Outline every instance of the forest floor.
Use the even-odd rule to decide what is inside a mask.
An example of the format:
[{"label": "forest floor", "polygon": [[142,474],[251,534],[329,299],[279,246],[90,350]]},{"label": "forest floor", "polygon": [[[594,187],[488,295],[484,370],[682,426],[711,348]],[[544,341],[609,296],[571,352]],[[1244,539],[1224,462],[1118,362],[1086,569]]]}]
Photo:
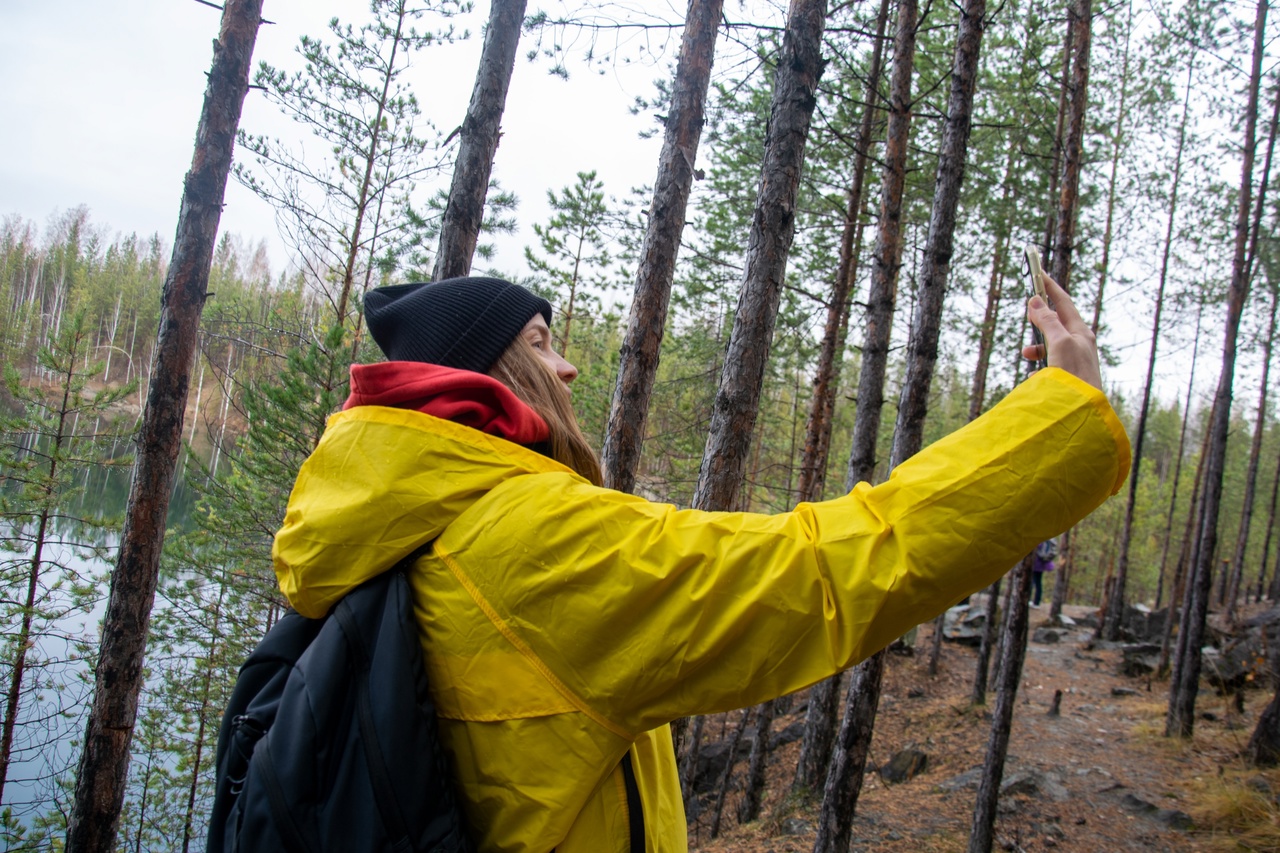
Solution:
[{"label": "forest floor", "polygon": [[[1260,714],[1272,697],[1270,689],[1246,689],[1243,715],[1235,710],[1235,697],[1221,697],[1205,686],[1198,697],[1194,737],[1188,742],[1163,737],[1168,683],[1119,675],[1120,650],[1091,646],[1092,629],[1072,628],[1056,644],[1029,642],[1013,725],[996,830],[996,849],[1015,851],[1150,851],[1280,850],[1280,770],[1260,771],[1246,767],[1241,755]],[[902,784],[888,786],[874,770],[866,775],[853,826],[854,850],[947,853],[966,850],[980,769],[985,753],[995,696],[988,694],[987,706],[973,707],[969,701],[977,650],[945,642],[936,678],[926,674],[931,629],[922,625],[915,657],[889,655],[869,764],[882,764],[897,751],[913,746],[929,756],[925,772]],[[690,824],[690,847],[704,853],[807,853],[813,848],[818,809],[787,796],[800,747],[798,740],[778,748],[770,765],[769,792],[761,820],[738,827],[734,795],[725,806],[720,837],[709,840],[710,808]],[[805,695],[798,694],[789,713],[774,721],[774,733],[803,725]],[[1047,716],[1056,689],[1063,691],[1060,716]],[[1032,611],[1032,631],[1047,620],[1047,607]],[[1083,615],[1087,609],[1067,607],[1067,615]],[[745,775],[745,761],[738,765],[737,778]]]}]

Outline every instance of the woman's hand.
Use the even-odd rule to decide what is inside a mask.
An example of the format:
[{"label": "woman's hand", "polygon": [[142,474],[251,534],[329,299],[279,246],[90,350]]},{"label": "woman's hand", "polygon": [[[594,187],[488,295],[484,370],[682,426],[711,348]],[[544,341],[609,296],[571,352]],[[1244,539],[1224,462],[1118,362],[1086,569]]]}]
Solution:
[{"label": "woman's hand", "polygon": [[1095,336],[1090,328],[1083,320],[1066,291],[1045,274],[1042,279],[1055,308],[1051,308],[1038,296],[1033,296],[1028,302],[1028,318],[1041,332],[1045,340],[1044,346],[1035,344],[1024,346],[1022,351],[1025,358],[1035,360],[1047,358],[1048,365],[1060,368],[1102,390],[1100,365]]}]

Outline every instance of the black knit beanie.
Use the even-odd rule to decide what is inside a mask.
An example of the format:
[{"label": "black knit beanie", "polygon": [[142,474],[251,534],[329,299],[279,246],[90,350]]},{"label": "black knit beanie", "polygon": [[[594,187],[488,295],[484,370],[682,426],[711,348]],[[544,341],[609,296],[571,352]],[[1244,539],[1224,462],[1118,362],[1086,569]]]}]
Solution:
[{"label": "black knit beanie", "polygon": [[389,360],[421,362],[485,373],[532,317],[540,312],[550,326],[552,318],[551,306],[548,301],[515,284],[497,278],[469,277],[430,283],[401,284],[372,289],[364,297],[365,318],[373,338]]}]

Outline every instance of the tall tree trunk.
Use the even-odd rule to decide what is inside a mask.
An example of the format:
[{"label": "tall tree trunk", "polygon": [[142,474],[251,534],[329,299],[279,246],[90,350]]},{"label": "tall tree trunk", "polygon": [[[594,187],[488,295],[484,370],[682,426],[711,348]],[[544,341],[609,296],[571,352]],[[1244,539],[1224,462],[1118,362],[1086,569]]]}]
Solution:
[{"label": "tall tree trunk", "polygon": [[1183,615],[1182,622],[1186,653],[1185,660],[1176,672],[1177,680],[1172,686],[1166,724],[1166,736],[1190,737],[1193,733],[1195,704],[1201,664],[1199,651],[1203,642],[1223,482],[1238,331],[1248,288],[1246,256],[1256,140],[1257,111],[1261,75],[1267,0],[1259,0],[1255,22],[1255,39],[1246,113],[1241,185],[1237,213],[1235,247],[1231,282],[1229,288],[1221,372],[1213,408],[1205,473],[1199,553],[1190,577],[1191,605]]},{"label": "tall tree trunk", "polygon": [[[1168,672],[1170,665],[1170,642],[1172,635],[1172,620],[1175,608],[1179,608],[1179,618],[1180,632],[1185,626],[1181,625],[1189,606],[1188,573],[1196,563],[1199,540],[1196,534],[1199,527],[1203,477],[1207,456],[1208,441],[1210,434],[1207,429],[1202,440],[1192,487],[1192,494],[1178,560],[1175,570],[1175,586],[1170,601],[1170,613],[1165,628],[1157,671],[1162,674]],[[1173,668],[1173,682],[1177,681],[1176,674],[1185,658],[1184,640],[1186,635],[1184,631],[1178,635],[1179,644],[1174,653]]]},{"label": "tall tree trunk", "polygon": [[763,161],[761,183],[746,249],[744,277],[693,500],[694,507],[711,511],[730,508],[741,483],[755,425],[767,358],[774,329],[787,258],[794,233],[796,202],[807,137],[816,100],[815,93],[822,69],[821,44],[826,8],[826,0],[792,0],[777,69]]},{"label": "tall tree trunk", "polygon": [[136,717],[150,614],[154,599],[167,512],[181,440],[192,362],[236,133],[248,84],[250,61],[261,17],[262,0],[226,0],[198,128],[191,170],[186,176],[174,249],[163,291],[157,353],[138,437],[138,455],[128,500],[117,565],[113,572],[96,669],[94,700],[89,714],[68,823],[67,848],[68,853],[107,853],[113,849],[127,776],[130,742]]},{"label": "tall tree trunk", "polygon": [[[1198,305],[1192,357],[1185,403],[1183,409],[1178,448],[1172,480],[1172,488],[1162,543],[1155,609],[1160,608],[1167,567],[1167,561],[1180,483],[1181,470],[1185,454],[1186,437],[1189,423],[1195,375],[1197,364],[1203,305],[1202,300]],[[1172,620],[1178,599],[1171,597],[1168,620]],[[1193,488],[1193,495],[1197,492]]]},{"label": "tall tree trunk", "polygon": [[1074,33],[1070,40],[1074,43],[1067,127],[1064,143],[1061,188],[1058,208],[1054,251],[1052,258],[1052,276],[1064,289],[1068,289],[1078,208],[1079,180],[1083,162],[1083,142],[1091,40],[1092,0],[1075,0],[1070,12]]},{"label": "tall tree trunk", "polygon": [[[873,681],[878,685],[882,678],[886,652],[882,650],[854,668],[846,697],[844,720],[838,734],[825,785],[813,853],[847,853],[850,849],[852,834],[852,821],[865,775],[863,771],[875,723],[878,703],[862,709],[857,707],[859,697],[865,694],[864,682]],[[914,0],[903,0],[904,4]]]},{"label": "tall tree trunk", "polygon": [[770,753],[771,730],[776,711],[775,700],[769,700],[757,706],[755,732],[751,748],[747,780],[738,809],[738,823],[743,824],[759,819],[765,790],[765,776]]},{"label": "tall tree trunk", "polygon": [[997,620],[999,612],[999,601],[1001,582],[998,580],[988,588],[983,629],[971,692],[971,704],[982,705],[986,702],[987,683],[989,675],[991,655],[996,642]]},{"label": "tall tree trunk", "polygon": [[892,73],[880,207],[867,306],[867,327],[864,337],[852,446],[846,481],[848,487],[862,481],[870,481],[874,474],[878,437],[884,400],[884,385],[901,262],[902,240],[902,201],[904,192],[911,109],[911,83],[914,67],[918,0],[903,0],[899,5]]},{"label": "tall tree trunk", "polygon": [[1233,625],[1238,617],[1236,612],[1256,493],[1257,478],[1261,460],[1262,442],[1267,420],[1267,402],[1271,359],[1276,329],[1278,300],[1273,296],[1267,336],[1263,348],[1263,366],[1256,420],[1251,445],[1239,531],[1235,547],[1230,583],[1227,596],[1227,619]]},{"label": "tall tree trunk", "polygon": [[[798,500],[802,502],[820,500],[824,485],[832,431],[835,396],[839,378],[840,358],[846,342],[851,296],[856,277],[863,231],[862,212],[866,170],[871,148],[875,114],[878,108],[885,38],[890,2],[881,0],[864,99],[865,104],[860,124],[844,231],[842,235],[840,263],[826,324],[811,410],[807,424]],[[794,791],[813,793],[825,777],[831,758],[836,727],[840,676],[834,676],[810,688],[805,730],[793,786]]]},{"label": "tall tree trunk", "polygon": [[1098,334],[1106,282],[1108,277],[1113,233],[1114,215],[1117,191],[1117,177],[1119,164],[1124,147],[1124,127],[1127,117],[1127,110],[1130,55],[1130,45],[1133,29],[1133,1],[1129,0],[1127,7],[1121,70],[1119,102],[1114,124],[1110,129],[1113,145],[1108,183],[1106,217],[1102,242],[1102,254],[1091,328],[1094,334]]},{"label": "tall tree trunk", "polygon": [[1012,593],[1005,621],[1005,641],[1000,662],[1000,674],[985,760],[970,831],[968,853],[990,853],[993,844],[996,813],[1017,693],[1025,656],[1029,619],[1028,601],[1030,596],[1032,555],[1027,555],[1012,575],[1011,588]]},{"label": "tall tree trunk", "polygon": [[[827,0],[792,0],[776,73],[760,185],[747,246],[743,282],[693,501],[695,507],[706,510],[730,509],[740,487],[752,435],[756,429],[760,396],[783,283],[787,258],[794,233],[796,203],[809,128],[816,103],[816,89],[823,67],[821,52]],[[748,801],[762,798],[762,791],[749,792]],[[757,747],[767,751],[767,739]],[[763,784],[763,772],[753,780]]]},{"label": "tall tree trunk", "polygon": [[[1256,420],[1247,472],[1240,524],[1226,596],[1227,619],[1230,624],[1235,624],[1237,602],[1253,512],[1263,436],[1267,419],[1268,382],[1272,349],[1276,327],[1277,300],[1273,297],[1268,330],[1264,345],[1263,369]],[[1274,97],[1273,114],[1269,128],[1267,149],[1254,211],[1247,262],[1247,277],[1251,279],[1261,228],[1261,224],[1280,114],[1280,88]]]},{"label": "tall tree trunk", "polygon": [[[1059,195],[1059,184],[1065,147],[1065,136],[1070,90],[1070,73],[1076,27],[1076,17],[1068,13],[1066,33],[1063,46],[1061,81],[1052,150],[1048,199],[1052,200]],[[1052,269],[1054,238],[1057,229],[1058,205],[1049,204],[1045,216],[1045,229],[1041,246],[1047,270]],[[1019,353],[1018,360],[1019,367],[1024,361]],[[1022,331],[1027,331],[1025,318]]]},{"label": "tall tree trunk", "polygon": [[[1278,453],[1276,473],[1274,477],[1262,554],[1259,565],[1259,570],[1256,601],[1260,602],[1264,595],[1271,597],[1266,583],[1272,543],[1276,525],[1278,499],[1280,499],[1280,453]],[[1280,299],[1280,293],[1273,292],[1273,300]]]},{"label": "tall tree trunk", "polygon": [[[1004,266],[1011,237],[1008,228],[997,225],[997,229],[987,293],[970,396],[969,421],[975,420],[985,408],[987,382],[1003,290]],[[1017,145],[1010,145],[1002,184],[1001,207],[1006,208],[1011,197],[1017,149]]]},{"label": "tall tree trunk", "polygon": [[1175,222],[1191,90],[1192,64],[1189,70],[1174,166],[1167,216],[1166,232],[1153,319],[1147,369],[1136,432],[1122,534],[1115,577],[1098,634],[1107,641],[1118,641],[1123,617],[1133,525],[1154,374]]},{"label": "tall tree trunk", "polygon": [[500,136],[500,128],[526,6],[526,0],[493,0],[473,92],[459,135],[459,150],[446,206],[442,217],[440,239],[433,276],[436,281],[468,275],[478,240],[492,167]]},{"label": "tall tree trunk", "polygon": [[630,317],[620,352],[620,361],[606,435],[601,454],[604,482],[608,487],[629,492],[633,490],[647,425],[648,411],[658,365],[674,272],[704,117],[706,96],[723,0],[690,0],[674,82],[647,230],[641,250]]}]

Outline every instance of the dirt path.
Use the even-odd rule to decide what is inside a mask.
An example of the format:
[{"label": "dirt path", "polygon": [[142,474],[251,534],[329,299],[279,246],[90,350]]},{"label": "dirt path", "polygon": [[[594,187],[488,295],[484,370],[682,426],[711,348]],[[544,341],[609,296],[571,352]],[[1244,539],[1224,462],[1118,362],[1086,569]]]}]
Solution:
[{"label": "dirt path", "polygon": [[[1172,851],[1280,849],[1262,839],[1239,847],[1224,830],[1209,830],[1213,812],[1231,808],[1230,800],[1244,790],[1271,812],[1260,819],[1280,826],[1280,772],[1259,773],[1244,768],[1238,757],[1271,692],[1248,690],[1243,718],[1208,688],[1198,698],[1196,736],[1189,745],[1162,737],[1168,685],[1119,676],[1120,651],[1089,649],[1087,629],[1074,629],[1056,643],[1029,644],[1004,778],[1013,787],[1002,796],[996,831],[997,849],[1035,851]],[[939,676],[929,679],[922,658],[891,656],[870,761],[882,764],[896,751],[912,746],[929,755],[926,772],[904,784],[888,786],[874,773],[867,776],[854,825],[854,850],[965,851],[980,767],[985,757],[991,709],[967,706],[976,653],[972,649],[945,644]],[[777,750],[770,779],[770,799],[763,821],[744,827],[735,826],[732,798],[722,821],[729,829],[713,842],[706,838],[707,819],[691,829],[691,848],[719,853],[805,853],[813,848],[816,811],[785,798],[800,744],[793,742]],[[793,712],[775,723],[775,733],[803,722],[803,696],[797,696]],[[1063,690],[1060,717],[1047,716],[1055,690]],[[922,629],[918,648],[927,649],[928,629]],[[1033,612],[1033,627],[1044,620],[1043,611]]]}]

